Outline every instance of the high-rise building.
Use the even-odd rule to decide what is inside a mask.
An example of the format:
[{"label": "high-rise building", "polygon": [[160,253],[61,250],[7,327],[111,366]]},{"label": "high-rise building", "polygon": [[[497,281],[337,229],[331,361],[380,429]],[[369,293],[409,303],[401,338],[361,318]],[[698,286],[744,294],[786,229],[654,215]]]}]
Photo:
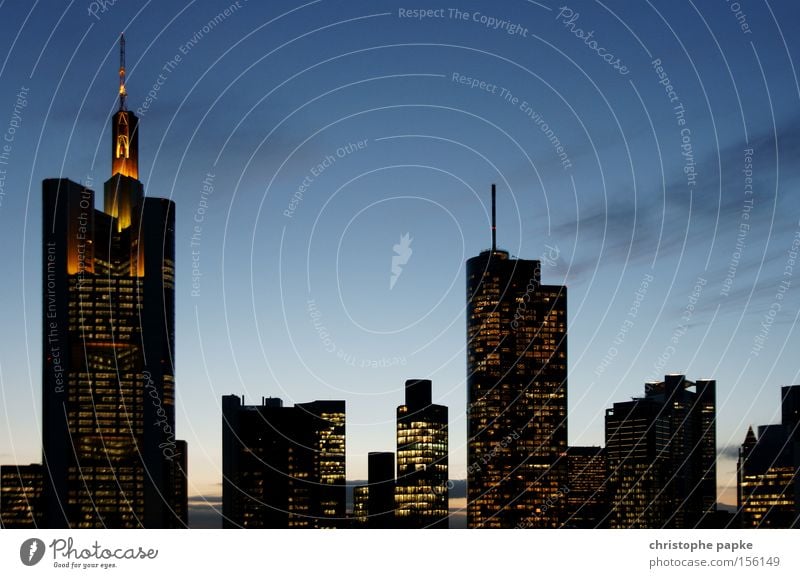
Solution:
[{"label": "high-rise building", "polygon": [[43,440],[42,525],[52,528],[165,528],[186,526],[186,444],[176,439],[175,418],[174,326],[175,308],[175,206],[171,200],[144,196],[143,184],[138,181],[138,120],[126,107],[124,42],[121,38],[119,109],[112,118],[112,177],[105,183],[104,210],[96,210],[94,190],[63,178],[43,181],[42,326]]},{"label": "high-rise building", "polygon": [[737,471],[737,490],[738,514],[742,528],[800,528],[800,427],[800,385],[782,387],[782,424],[766,425],[758,427],[758,438],[749,427],[745,440],[740,449]]},{"label": "high-rise building", "polygon": [[471,528],[557,528],[563,523],[564,501],[552,499],[559,495],[567,481],[567,292],[566,286],[541,284],[541,261],[517,259],[496,248],[495,190],[492,186],[492,248],[467,261],[467,349],[468,491],[467,522]]},{"label": "high-rise building", "polygon": [[713,525],[716,508],[716,423],[715,380],[688,381],[683,375],[669,375],[661,382],[646,383],[644,397],[614,404],[605,417],[606,455],[608,472],[609,526],[613,528],[686,528],[705,527]]},{"label": "high-rise building", "polygon": [[353,503],[352,522],[351,527],[356,528],[367,528],[369,516],[369,485],[360,485],[353,488]]},{"label": "high-rise building", "polygon": [[395,455],[391,452],[369,452],[368,457],[367,514],[367,527],[377,529],[387,529],[396,527],[395,512]]},{"label": "high-rise building", "polygon": [[346,518],[345,452],[345,401],[316,401],[285,408],[278,398],[264,398],[260,406],[244,405],[244,399],[231,394],[222,398],[223,413],[222,436],[223,458],[223,528],[327,528],[344,526]]},{"label": "high-rise building", "polygon": [[432,385],[430,380],[415,380],[405,381],[405,404],[397,407],[397,476],[395,490],[395,515],[397,526],[407,528],[448,528],[449,505],[448,500],[448,407],[432,404]]},{"label": "high-rise building", "polygon": [[13,529],[25,529],[42,527],[42,519],[43,511],[41,501],[43,486],[43,470],[41,464],[33,464],[21,466],[12,465],[6,466],[0,466],[0,528]]},{"label": "high-rise building", "polygon": [[368,457],[368,477],[367,484],[353,487],[353,527],[358,528],[385,529],[393,529],[398,527],[395,514],[395,455],[391,452],[369,452]]},{"label": "high-rise building", "polygon": [[570,446],[567,451],[569,477],[564,493],[567,506],[564,527],[571,528],[591,529],[604,527],[608,512],[606,459],[604,448],[597,446]]}]

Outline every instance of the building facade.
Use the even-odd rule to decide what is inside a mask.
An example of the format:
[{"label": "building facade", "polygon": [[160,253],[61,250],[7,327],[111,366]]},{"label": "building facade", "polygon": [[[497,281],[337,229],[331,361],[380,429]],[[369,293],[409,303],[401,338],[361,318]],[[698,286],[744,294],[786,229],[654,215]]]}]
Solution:
[{"label": "building facade", "polygon": [[138,180],[138,120],[125,106],[124,38],[121,40],[120,105],[112,120],[112,177],[105,183],[103,211],[96,209],[93,189],[63,178],[43,180],[42,303],[43,468],[41,524],[50,528],[186,528],[186,444],[175,437],[175,204],[170,200],[144,196],[144,187]]},{"label": "building facade", "polygon": [[448,407],[432,404],[432,384],[430,380],[415,380],[405,381],[405,403],[397,408],[397,475],[395,491],[395,518],[398,526],[408,528],[448,528],[449,501],[448,478]]},{"label": "building facade", "polygon": [[570,528],[591,529],[605,527],[608,514],[607,475],[605,449],[598,446],[570,446],[567,451],[568,470],[569,474],[565,497],[567,509],[563,527]]},{"label": "building facade", "polygon": [[41,464],[31,464],[20,466],[13,465],[5,466],[0,466],[0,528],[11,529],[26,529],[43,527],[43,518],[42,498],[44,474]]},{"label": "building facade", "polygon": [[737,507],[741,528],[800,528],[800,427],[800,385],[782,387],[782,424],[767,425],[758,427],[758,436],[749,428],[746,438],[740,449],[737,470]]},{"label": "building facade", "polygon": [[223,449],[223,528],[327,528],[344,526],[346,520],[345,451],[345,401],[317,401],[284,408],[278,398],[263,398],[261,405],[245,405],[243,399],[232,395],[223,397],[222,445]]},{"label": "building facade", "polygon": [[716,510],[716,423],[715,380],[688,381],[683,375],[667,375],[664,381],[647,383],[644,397],[618,403],[606,411],[605,421],[606,451],[608,474],[609,526],[613,528],[694,528],[712,525]]},{"label": "building facade", "polygon": [[467,520],[471,528],[556,528],[562,525],[564,514],[563,500],[548,506],[567,483],[567,292],[565,286],[541,284],[541,261],[512,258],[508,252],[496,249],[494,217],[492,248],[467,261],[467,350],[468,491]]}]

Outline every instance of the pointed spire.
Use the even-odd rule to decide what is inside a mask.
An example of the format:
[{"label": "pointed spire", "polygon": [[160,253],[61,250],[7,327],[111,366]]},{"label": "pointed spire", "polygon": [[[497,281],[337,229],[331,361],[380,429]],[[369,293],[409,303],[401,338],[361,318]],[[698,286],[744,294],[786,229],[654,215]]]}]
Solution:
[{"label": "pointed spire", "polygon": [[755,445],[757,441],[751,424],[748,429],[744,443],[746,445],[750,444]]},{"label": "pointed spire", "polygon": [[125,40],[124,33],[121,33],[120,38],[120,56],[119,79],[119,90],[120,106],[119,110],[126,110],[126,95],[127,97],[125,82],[126,69],[125,68]]},{"label": "pointed spire", "polygon": [[492,233],[492,252],[496,252],[497,249],[496,244],[496,185],[492,183],[492,223],[491,227]]}]

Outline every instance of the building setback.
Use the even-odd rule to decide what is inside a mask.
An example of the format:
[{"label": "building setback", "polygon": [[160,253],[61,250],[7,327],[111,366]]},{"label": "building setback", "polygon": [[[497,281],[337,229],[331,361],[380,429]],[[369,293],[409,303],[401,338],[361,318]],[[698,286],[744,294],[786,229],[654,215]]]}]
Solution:
[{"label": "building setback", "polygon": [[606,411],[605,425],[609,510],[608,525],[613,528],[692,528],[713,526],[716,508],[716,433],[715,380],[687,381],[684,375],[668,375],[663,382],[646,383],[644,397],[618,403]]},{"label": "building setback", "polygon": [[327,528],[344,526],[346,517],[345,451],[345,401],[316,401],[285,408],[278,398],[263,398],[260,406],[244,405],[244,399],[234,395],[222,397],[223,499],[223,528]]},{"label": "building setback", "polygon": [[495,191],[492,187],[492,248],[467,261],[467,328],[468,448],[467,471],[468,482],[467,521],[470,528],[558,528],[563,522],[565,504],[556,498],[567,483],[567,463],[564,457],[567,449],[567,290],[565,286],[541,284],[541,261],[517,259],[496,248]]},{"label": "building setback", "polygon": [[800,385],[782,387],[782,424],[759,426],[757,438],[751,426],[740,449],[737,470],[737,507],[741,528],[800,528]]}]

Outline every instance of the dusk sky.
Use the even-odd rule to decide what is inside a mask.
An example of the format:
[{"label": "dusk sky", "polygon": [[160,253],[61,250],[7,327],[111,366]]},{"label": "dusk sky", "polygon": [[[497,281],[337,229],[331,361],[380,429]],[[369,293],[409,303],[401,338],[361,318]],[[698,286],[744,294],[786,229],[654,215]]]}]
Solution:
[{"label": "dusk sky", "polygon": [[[281,397],[286,405],[321,399],[347,400],[347,478],[365,479],[368,451],[395,451],[395,413],[408,378],[433,379],[434,402],[450,407],[450,478],[466,478],[465,260],[490,246],[490,184],[498,186],[498,246],[523,259],[543,259],[542,281],[569,286],[569,444],[603,445],[605,408],[644,393],[644,384],[670,373],[717,380],[719,501],[735,504],[735,458],[748,426],[780,422],[780,385],[799,383],[800,247],[800,87],[797,79],[799,6],[793,0],[767,1],[462,1],[450,4],[378,0],[134,2],[129,0],[0,2],[0,244],[6,265],[0,290],[0,463],[32,463],[41,459],[41,180],[63,176],[100,190],[110,175],[110,117],[117,108],[118,39],[123,30],[127,39],[128,107],[140,116],[140,177],[148,195],[173,198],[177,205],[177,429],[189,445],[189,496],[217,497],[221,491],[221,395],[240,394],[251,404],[266,396]],[[396,244],[405,262],[392,280]]]}]

